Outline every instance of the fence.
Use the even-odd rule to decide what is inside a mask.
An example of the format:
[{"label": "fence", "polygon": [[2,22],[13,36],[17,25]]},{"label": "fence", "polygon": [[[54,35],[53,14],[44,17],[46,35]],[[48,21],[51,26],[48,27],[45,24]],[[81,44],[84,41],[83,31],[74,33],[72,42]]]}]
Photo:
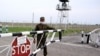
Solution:
[{"label": "fence", "polygon": [[[24,55],[24,56],[34,56],[34,54],[35,54],[40,51],[41,49],[43,49],[43,47],[50,45],[52,43],[58,42],[61,41],[62,38],[62,30],[61,29],[57,29],[57,30],[43,30],[43,31],[32,31],[30,32],[31,31],[19,32],[19,33],[2,33],[0,35],[1,40],[2,38],[7,38],[7,37],[16,37],[16,38],[14,38],[13,42],[15,41],[15,42],[17,42],[17,45],[19,43],[19,45],[17,47],[14,46],[14,48],[22,48],[21,51],[19,51],[19,53],[22,51],[23,54],[24,52],[30,52],[28,55]],[[28,41],[28,39],[27,38],[25,38],[26,35],[31,35],[31,34],[41,34],[41,33],[48,33],[48,36],[47,37],[50,37],[49,34],[52,33],[52,35],[50,41],[47,42],[45,45],[35,50],[34,52],[31,52],[28,50],[32,44],[32,43],[31,44],[29,43],[30,45],[29,47],[26,43],[25,45],[27,45],[27,47],[24,46],[24,45],[22,45],[25,41],[30,42],[30,41]],[[8,56],[9,55],[10,50],[12,50],[11,46],[12,47],[13,44],[15,45],[15,43],[12,43],[11,45],[2,45],[2,46],[0,46],[0,49],[1,47],[6,47],[6,48],[4,48],[0,51],[0,53],[3,53],[5,50],[9,49],[7,53],[6,56]],[[54,40],[54,38],[57,31],[59,35],[59,39]],[[15,54],[15,52],[16,50],[11,51],[11,53],[10,54],[12,54],[12,56],[14,56],[13,54]],[[21,39],[20,42],[17,41],[18,39]],[[20,55],[17,54],[17,55],[15,55],[15,56],[20,56]],[[24,51],[24,48],[27,48],[27,49],[25,49],[25,51]],[[23,37],[21,37],[22,35]],[[21,45],[23,46],[21,47]],[[30,54],[30,53],[32,53]],[[19,37],[20,37],[20,38]],[[17,40],[16,40],[17,39]],[[24,40],[24,41],[23,40]],[[18,51],[18,50],[17,51]],[[27,51],[26,50],[27,50]],[[11,56],[11,55],[10,56]],[[22,56],[22,55],[21,56]]]}]

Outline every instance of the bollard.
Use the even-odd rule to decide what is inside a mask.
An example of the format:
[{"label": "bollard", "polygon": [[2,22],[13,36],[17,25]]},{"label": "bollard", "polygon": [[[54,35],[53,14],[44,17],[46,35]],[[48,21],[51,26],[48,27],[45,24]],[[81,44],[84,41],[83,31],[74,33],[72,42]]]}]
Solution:
[{"label": "bollard", "polygon": [[84,41],[84,31],[81,31],[81,35],[82,39],[81,37],[81,42],[83,45]]},{"label": "bollard", "polygon": [[61,42],[62,38],[62,32],[64,32],[64,30],[58,30],[59,32],[59,39]]}]

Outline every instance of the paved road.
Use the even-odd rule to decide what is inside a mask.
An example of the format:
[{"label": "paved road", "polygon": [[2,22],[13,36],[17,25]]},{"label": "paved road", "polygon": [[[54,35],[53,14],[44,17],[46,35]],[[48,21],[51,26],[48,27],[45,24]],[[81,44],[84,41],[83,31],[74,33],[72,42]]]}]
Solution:
[{"label": "paved road", "polygon": [[[100,56],[100,48],[96,48],[92,46],[94,45],[88,44],[90,45],[86,44],[81,44],[80,41],[80,37],[81,39],[80,35],[75,35],[73,36],[64,36],[62,40],[62,42],[60,42],[54,43],[48,46],[48,56]],[[0,46],[4,45],[10,45],[11,41],[13,38],[11,37],[9,38],[0,38]],[[0,53],[0,56],[6,56],[8,49],[6,50],[2,53]],[[36,55],[39,56],[43,56],[42,50]],[[4,49],[5,48],[6,48],[6,46],[4,47],[0,47],[0,50]],[[7,55],[9,56],[12,54]],[[32,38],[29,39],[32,40]]]}]

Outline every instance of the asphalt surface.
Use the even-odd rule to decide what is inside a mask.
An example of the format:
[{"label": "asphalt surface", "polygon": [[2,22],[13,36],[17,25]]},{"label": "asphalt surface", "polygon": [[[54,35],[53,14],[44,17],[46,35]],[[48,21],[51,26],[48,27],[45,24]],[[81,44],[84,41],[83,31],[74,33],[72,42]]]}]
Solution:
[{"label": "asphalt surface", "polygon": [[[46,56],[100,56],[100,46],[99,48],[95,48],[93,44],[92,43],[88,44],[84,43],[85,44],[81,44],[81,35],[74,35],[72,36],[63,36],[63,38],[61,42],[59,42],[51,44],[47,47],[48,49],[48,55]],[[9,48],[6,47],[10,46],[13,39],[13,37],[6,37],[4,38],[0,38],[0,52],[4,49],[7,48],[6,50],[5,50],[1,53],[0,54],[0,56],[7,56],[7,52],[8,54],[8,56],[11,56],[11,51],[8,51],[10,47]],[[37,56],[43,56],[42,50],[43,51],[42,49],[41,51],[37,53]],[[35,50],[35,46],[33,43],[32,48],[32,52]],[[8,45],[9,46],[4,46],[4,45]],[[32,38],[29,39],[32,40]],[[5,47],[2,47],[3,46]]]}]

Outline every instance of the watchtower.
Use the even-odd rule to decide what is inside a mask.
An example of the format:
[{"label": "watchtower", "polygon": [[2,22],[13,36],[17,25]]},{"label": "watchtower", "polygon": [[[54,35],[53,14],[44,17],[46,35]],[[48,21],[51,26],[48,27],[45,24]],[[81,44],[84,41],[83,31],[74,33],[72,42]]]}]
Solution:
[{"label": "watchtower", "polygon": [[[60,20],[59,21],[60,25],[59,23],[59,28],[64,29],[66,30],[68,23],[68,13],[70,9],[71,11],[71,7],[69,5],[69,0],[59,0],[60,2],[58,5],[57,3],[56,10],[58,10],[58,16]],[[65,22],[64,23],[64,21],[65,21]]]}]

